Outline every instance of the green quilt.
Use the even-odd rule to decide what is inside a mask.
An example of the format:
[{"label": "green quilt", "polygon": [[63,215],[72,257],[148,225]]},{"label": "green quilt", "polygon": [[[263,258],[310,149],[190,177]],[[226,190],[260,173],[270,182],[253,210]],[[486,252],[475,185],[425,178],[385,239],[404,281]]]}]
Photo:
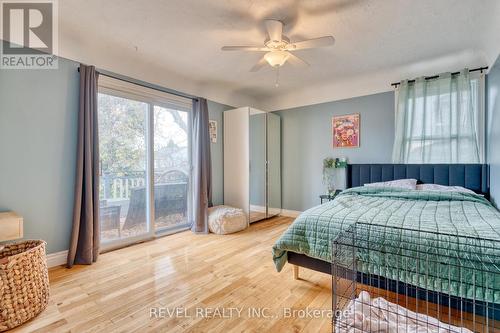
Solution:
[{"label": "green quilt", "polygon": [[[371,244],[385,244],[370,252],[362,245],[356,252],[358,263],[357,269],[366,273],[375,274],[436,291],[446,291],[452,295],[500,303],[500,213],[486,199],[479,195],[456,192],[423,191],[376,187],[359,187],[345,190],[334,200],[303,212],[277,241],[273,247],[273,259],[277,270],[280,272],[287,260],[287,252],[290,251],[326,261],[332,262],[332,243],[356,228],[368,234],[371,229],[395,231],[387,233],[374,232],[358,239],[370,240]],[[348,266],[349,259],[347,254],[340,253],[335,260]],[[406,248],[406,252],[391,256],[388,249]],[[415,241],[419,251],[410,251],[408,246],[403,246]],[[414,232],[409,230],[420,230],[425,237],[414,237]],[[434,262],[438,267],[427,267],[425,262]],[[433,270],[435,279],[424,273]],[[459,258],[458,253],[465,253],[464,258]]]}]

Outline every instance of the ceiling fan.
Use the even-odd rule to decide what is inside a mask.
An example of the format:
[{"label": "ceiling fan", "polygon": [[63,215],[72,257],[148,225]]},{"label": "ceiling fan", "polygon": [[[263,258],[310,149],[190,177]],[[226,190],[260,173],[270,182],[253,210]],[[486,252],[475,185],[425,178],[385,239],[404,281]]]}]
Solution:
[{"label": "ceiling fan", "polygon": [[227,51],[247,51],[266,52],[262,58],[251,68],[250,72],[255,72],[259,70],[267,64],[277,69],[282,66],[288,61],[293,65],[300,66],[310,66],[307,62],[292,53],[292,51],[330,46],[334,44],[335,40],[333,36],[326,36],[295,42],[292,43],[288,37],[283,34],[283,29],[284,23],[278,20],[268,19],[264,21],[268,35],[268,37],[264,42],[264,46],[225,46],[220,50]]}]

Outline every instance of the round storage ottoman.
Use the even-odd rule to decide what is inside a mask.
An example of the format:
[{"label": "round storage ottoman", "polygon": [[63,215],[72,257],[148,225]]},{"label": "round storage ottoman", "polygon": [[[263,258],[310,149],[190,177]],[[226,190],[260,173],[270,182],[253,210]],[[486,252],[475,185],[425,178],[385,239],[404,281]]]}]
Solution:
[{"label": "round storage ottoman", "polygon": [[209,208],[209,212],[208,223],[209,229],[212,233],[221,234],[228,234],[237,232],[246,229],[248,225],[247,217],[243,210],[241,209],[223,205],[222,205]]},{"label": "round storage ottoman", "polygon": [[0,332],[14,328],[26,322],[36,316],[45,309],[48,303],[49,295],[49,283],[45,252],[45,242],[40,240],[28,240],[25,241],[7,244],[3,246],[0,244]]}]

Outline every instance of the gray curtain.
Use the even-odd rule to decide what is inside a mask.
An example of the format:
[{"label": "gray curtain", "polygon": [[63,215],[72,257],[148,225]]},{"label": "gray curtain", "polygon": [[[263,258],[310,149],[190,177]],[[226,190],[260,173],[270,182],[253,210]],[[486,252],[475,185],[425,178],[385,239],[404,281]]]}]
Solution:
[{"label": "gray curtain", "polygon": [[211,161],[209,126],[209,118],[206,98],[199,98],[193,101],[192,126],[192,162],[193,166],[192,179],[193,201],[193,220],[191,226],[191,230],[196,233],[208,233],[208,207],[212,206]]},{"label": "gray curtain", "polygon": [[77,158],[73,221],[73,225],[67,261],[67,266],[71,267],[75,264],[91,264],[97,260],[100,242],[99,225],[99,162],[97,108],[97,86],[98,74],[93,66],[80,65],[80,89],[78,119],[78,135]]}]

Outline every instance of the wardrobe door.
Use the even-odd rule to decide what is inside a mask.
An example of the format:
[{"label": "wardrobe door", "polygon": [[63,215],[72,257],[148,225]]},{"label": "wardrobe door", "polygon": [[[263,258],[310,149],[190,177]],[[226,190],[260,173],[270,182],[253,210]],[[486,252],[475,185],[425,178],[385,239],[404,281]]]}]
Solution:
[{"label": "wardrobe door", "polygon": [[249,128],[249,135],[250,168],[250,208],[249,219],[250,223],[266,218],[266,113],[251,109],[250,113]]},{"label": "wardrobe door", "polygon": [[281,123],[280,118],[277,114],[269,113],[267,115],[267,159],[268,163],[267,168],[267,176],[268,210],[267,218],[281,213]]},{"label": "wardrobe door", "polygon": [[224,134],[223,138],[224,142],[224,170],[223,174],[224,180],[223,184],[224,188],[224,204],[230,206],[243,209],[246,215],[249,213],[249,182],[249,108],[245,107],[232,110],[225,111],[223,124],[224,130]]}]

